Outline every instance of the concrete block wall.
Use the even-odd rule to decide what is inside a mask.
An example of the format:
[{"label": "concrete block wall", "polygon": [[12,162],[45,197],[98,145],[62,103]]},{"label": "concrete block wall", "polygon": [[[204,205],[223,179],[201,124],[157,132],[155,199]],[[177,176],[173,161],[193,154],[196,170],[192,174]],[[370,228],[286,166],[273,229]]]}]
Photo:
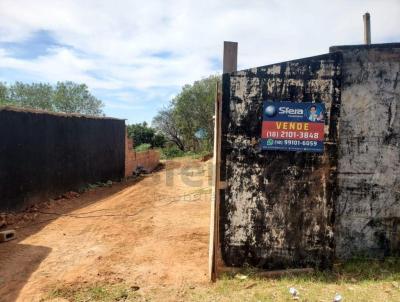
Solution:
[{"label": "concrete block wall", "polygon": [[[400,250],[400,43],[392,44],[331,47],[329,54],[234,72],[223,76],[221,180],[227,183],[226,189],[221,190],[220,221],[220,241],[222,258],[227,266],[251,265],[271,269],[311,266],[328,267],[337,259],[346,259],[356,256],[376,257],[399,256]],[[325,152],[321,155],[298,152],[262,151],[259,147],[262,117],[262,103],[265,99],[299,102],[324,102],[327,109],[327,117],[325,127]]]},{"label": "concrete block wall", "polygon": [[343,53],[342,97],[339,128],[338,195],[336,199],[335,235],[336,257],[343,259],[359,256],[377,257],[396,256],[400,255],[400,43],[394,44],[347,46],[332,47],[330,51]]},{"label": "concrete block wall", "polygon": [[143,169],[148,172],[152,171],[158,166],[160,158],[160,152],[155,150],[151,150],[140,152],[136,152],[133,148],[134,144],[131,138],[126,137],[125,160],[125,177],[131,176],[139,166]]},{"label": "concrete block wall", "polygon": [[[220,221],[222,257],[226,265],[231,266],[251,265],[269,269],[312,266],[327,267],[331,266],[334,253],[333,224],[333,199],[336,188],[336,180],[335,171],[337,155],[337,121],[340,103],[340,55],[328,54],[319,56],[245,70],[223,75],[221,177],[227,184],[227,188],[221,191]],[[324,154],[295,152],[261,151],[260,146],[263,100],[324,103],[327,110],[327,116],[325,128],[326,148]]]}]

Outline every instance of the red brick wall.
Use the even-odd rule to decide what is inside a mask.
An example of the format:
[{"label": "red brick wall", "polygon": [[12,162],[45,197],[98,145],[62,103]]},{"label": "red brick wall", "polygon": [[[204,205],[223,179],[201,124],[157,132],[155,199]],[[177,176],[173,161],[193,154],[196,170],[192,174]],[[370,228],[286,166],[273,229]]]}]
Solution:
[{"label": "red brick wall", "polygon": [[141,166],[145,171],[150,172],[156,168],[159,163],[160,156],[159,152],[155,150],[151,150],[140,152],[136,152],[133,148],[133,142],[131,138],[126,137],[125,150],[125,177],[131,176],[137,167]]}]

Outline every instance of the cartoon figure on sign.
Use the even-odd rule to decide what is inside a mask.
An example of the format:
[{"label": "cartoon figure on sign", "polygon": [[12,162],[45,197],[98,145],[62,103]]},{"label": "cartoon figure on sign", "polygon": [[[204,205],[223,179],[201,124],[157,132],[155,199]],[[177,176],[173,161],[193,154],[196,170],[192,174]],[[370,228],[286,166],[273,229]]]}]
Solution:
[{"label": "cartoon figure on sign", "polygon": [[308,115],[308,119],[313,122],[323,121],[324,119],[323,111],[315,105],[313,105],[309,108],[308,112],[309,111]]}]

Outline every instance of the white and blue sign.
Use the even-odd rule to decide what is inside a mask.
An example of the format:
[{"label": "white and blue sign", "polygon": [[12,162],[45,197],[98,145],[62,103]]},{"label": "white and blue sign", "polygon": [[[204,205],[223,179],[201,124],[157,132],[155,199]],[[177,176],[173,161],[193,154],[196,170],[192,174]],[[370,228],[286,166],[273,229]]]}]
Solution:
[{"label": "white and blue sign", "polygon": [[324,104],[307,102],[298,103],[292,102],[279,102],[265,101],[263,105],[263,119],[261,139],[261,148],[264,150],[303,151],[301,152],[318,152],[320,153],[324,151],[324,144],[325,108]]}]

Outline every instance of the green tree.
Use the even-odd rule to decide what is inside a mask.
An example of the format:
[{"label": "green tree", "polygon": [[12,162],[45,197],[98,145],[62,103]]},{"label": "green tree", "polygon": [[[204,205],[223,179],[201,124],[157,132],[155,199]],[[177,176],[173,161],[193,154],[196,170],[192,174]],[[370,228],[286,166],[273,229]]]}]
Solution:
[{"label": "green tree", "polygon": [[177,121],[174,115],[173,108],[164,108],[158,112],[158,113],[154,118],[152,122],[153,126],[165,136],[168,141],[174,144],[182,151],[186,151],[186,146],[182,136],[181,131],[177,125]]},{"label": "green tree", "polygon": [[77,84],[73,82],[58,82],[55,88],[54,95],[54,103],[55,111],[59,112],[72,113],[77,113],[91,115],[101,115],[103,105],[102,101],[97,99],[90,93],[86,84]]},{"label": "green tree", "polygon": [[8,103],[8,89],[5,83],[0,82],[0,106],[3,105],[7,105]]},{"label": "green tree", "polygon": [[215,103],[216,85],[219,80],[219,76],[210,76],[210,77],[194,82],[193,85],[185,85],[177,96],[172,100],[168,109],[164,109],[160,111],[153,121],[153,125],[168,138],[168,140],[174,143],[182,150],[191,150],[195,151],[204,150],[210,151],[212,147],[213,135],[213,119]]},{"label": "green tree", "polygon": [[39,109],[54,111],[53,102],[53,87],[49,84],[37,83],[27,84],[20,82],[17,82],[9,87],[9,103],[19,107]]},{"label": "green tree", "polygon": [[152,128],[148,126],[146,122],[142,122],[144,123],[140,123],[129,125],[127,127],[128,136],[132,138],[135,146],[139,146],[144,144],[148,144],[152,147],[163,147],[165,143],[165,137],[161,134],[156,133],[155,129]]},{"label": "green tree", "polygon": [[159,133],[156,133],[153,138],[152,142],[152,146],[154,147],[158,147],[160,148],[164,147],[167,141],[164,135]]},{"label": "green tree", "polygon": [[85,84],[78,84],[71,82],[58,82],[55,87],[46,83],[35,83],[29,84],[20,82],[16,82],[8,87],[5,83],[0,83],[0,105],[10,105],[18,107],[47,110],[48,111],[70,113],[75,113],[91,115],[102,115],[102,111],[103,103],[92,95]]}]

